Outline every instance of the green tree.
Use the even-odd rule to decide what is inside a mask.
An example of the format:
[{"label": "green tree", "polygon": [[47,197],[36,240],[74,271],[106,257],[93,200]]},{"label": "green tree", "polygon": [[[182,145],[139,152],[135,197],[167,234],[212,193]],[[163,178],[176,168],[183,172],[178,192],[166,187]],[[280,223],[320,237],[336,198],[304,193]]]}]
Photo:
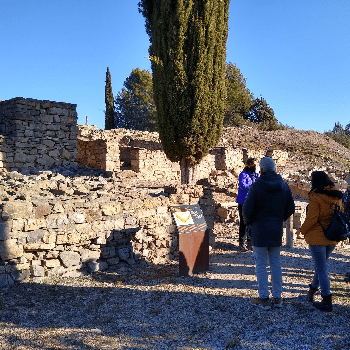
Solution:
[{"label": "green tree", "polygon": [[111,82],[111,77],[109,69],[109,67],[107,67],[106,77],[105,92],[105,102],[106,106],[105,115],[105,130],[109,130],[114,128],[114,101]]},{"label": "green tree", "polygon": [[149,51],[153,76],[153,85],[160,139],[164,150],[168,158],[174,162],[180,162],[182,183],[193,183],[195,179],[195,167],[201,160],[218,141],[221,135],[225,108],[225,70],[226,44],[228,32],[228,16],[229,0],[140,0],[139,9],[145,18],[146,28],[150,41]]},{"label": "green tree", "polygon": [[277,120],[274,113],[273,109],[271,108],[263,97],[254,99],[250,110],[248,119],[252,122],[256,123],[260,129],[267,130],[276,130],[280,128]]},{"label": "green tree", "polygon": [[341,144],[345,147],[350,148],[350,124],[347,124],[345,128],[338,122],[336,122],[334,127],[332,131],[329,131],[325,133],[327,135],[334,139],[337,142]]},{"label": "green tree", "polygon": [[246,78],[244,78],[238,67],[230,62],[226,64],[226,75],[225,79],[227,95],[226,100],[226,109],[224,117],[224,126],[239,126],[245,123],[249,118],[249,113],[252,103],[254,96],[246,87]]},{"label": "green tree", "polygon": [[115,124],[117,128],[122,128],[146,131],[156,131],[156,111],[153,96],[152,73],[148,70],[141,70],[140,67],[132,70],[129,76],[124,83],[124,87],[117,95],[115,99]]}]

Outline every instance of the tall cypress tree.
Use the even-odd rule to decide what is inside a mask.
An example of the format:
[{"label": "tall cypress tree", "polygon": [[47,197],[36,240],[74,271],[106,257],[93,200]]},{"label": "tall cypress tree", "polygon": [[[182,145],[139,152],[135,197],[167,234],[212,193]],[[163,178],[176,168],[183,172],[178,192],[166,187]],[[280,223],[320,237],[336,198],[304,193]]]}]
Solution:
[{"label": "tall cypress tree", "polygon": [[115,129],[114,116],[114,101],[111,82],[111,77],[109,69],[109,67],[107,67],[106,77],[105,94],[105,102],[106,106],[105,117],[105,130]]},{"label": "tall cypress tree", "polygon": [[181,183],[192,183],[195,179],[194,168],[218,141],[221,135],[225,108],[225,70],[226,44],[228,32],[228,10],[230,0],[141,0],[138,6],[146,21],[146,28],[150,41],[150,46],[149,50],[153,75],[153,85],[160,139],[167,157],[174,162],[181,162]]}]

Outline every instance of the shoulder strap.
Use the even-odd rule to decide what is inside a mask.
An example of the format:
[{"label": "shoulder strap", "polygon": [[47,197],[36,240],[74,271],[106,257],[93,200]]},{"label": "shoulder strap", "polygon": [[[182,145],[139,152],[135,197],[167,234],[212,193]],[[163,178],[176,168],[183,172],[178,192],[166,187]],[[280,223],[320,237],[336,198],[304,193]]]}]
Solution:
[{"label": "shoulder strap", "polygon": [[[333,205],[330,205],[333,211],[333,215],[336,211],[339,211],[339,206],[336,202],[335,207],[331,206]],[[322,228],[323,232],[324,231],[326,230],[322,224],[321,224],[319,220],[318,221],[318,222]]]}]

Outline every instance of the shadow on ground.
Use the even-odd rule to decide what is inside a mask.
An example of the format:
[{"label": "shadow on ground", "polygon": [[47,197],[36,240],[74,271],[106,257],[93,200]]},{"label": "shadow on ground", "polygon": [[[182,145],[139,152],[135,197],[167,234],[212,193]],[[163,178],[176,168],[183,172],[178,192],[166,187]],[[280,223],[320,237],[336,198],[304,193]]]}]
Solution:
[{"label": "shadow on ground", "polygon": [[[296,349],[295,344],[300,344],[302,349],[317,343],[320,349],[350,348],[349,323],[349,304],[336,302],[333,313],[322,313],[307,302],[303,290],[305,286],[301,281],[311,277],[312,271],[308,254],[302,249],[294,251],[300,255],[297,259],[288,255],[291,250],[283,249],[283,276],[294,278],[283,287],[296,293],[296,297],[284,299],[283,309],[262,310],[250,305],[248,293],[256,296],[256,284],[254,276],[254,262],[251,253],[238,254],[236,250],[212,252],[210,270],[197,276],[178,277],[178,265],[150,266],[146,269],[134,269],[126,274],[101,272],[76,280],[58,280],[50,284],[22,283],[0,289],[0,349],[39,349],[43,350],[66,349],[219,349],[235,348],[250,349]],[[348,261],[348,257],[335,253],[337,259],[343,258],[330,273],[332,279],[336,280]],[[348,284],[341,283],[333,290],[336,295],[349,296]],[[238,275],[248,276],[239,279]]]}]

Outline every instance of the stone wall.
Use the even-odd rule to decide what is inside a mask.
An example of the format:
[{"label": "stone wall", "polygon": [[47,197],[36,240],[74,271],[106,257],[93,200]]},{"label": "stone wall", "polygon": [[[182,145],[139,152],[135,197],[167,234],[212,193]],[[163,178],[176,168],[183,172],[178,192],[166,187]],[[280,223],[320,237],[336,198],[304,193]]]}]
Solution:
[{"label": "stone wall", "polygon": [[[157,133],[153,133],[122,129],[106,130],[99,130],[94,126],[79,125],[78,140],[78,156],[77,161],[81,166],[86,165],[93,168],[98,168],[108,171],[117,171],[128,168],[143,175],[144,179],[154,179],[161,178],[166,181],[180,181],[180,168],[178,163],[173,163],[168,160],[162,149],[162,145]],[[275,160],[277,167],[283,167],[288,159],[288,153],[284,151],[263,149],[256,150],[227,147],[214,147],[196,168],[197,174],[197,180],[207,179],[212,172],[218,170],[228,170],[233,171],[238,175],[244,167],[244,162],[248,157],[252,157],[256,158],[258,163],[260,159],[267,155],[271,157]]]},{"label": "stone wall", "polygon": [[[16,172],[0,173],[0,198],[2,203],[0,207],[0,286],[10,284],[30,278],[34,281],[42,281],[47,276],[53,275],[76,276],[93,271],[119,268],[123,264],[133,264],[141,258],[154,263],[161,263],[178,257],[178,234],[169,210],[170,205],[193,204],[200,204],[209,228],[211,244],[215,211],[210,187],[202,186],[179,186],[164,188],[137,188],[137,186],[125,184],[126,178],[110,177],[104,172],[92,173],[87,168],[70,169],[77,176],[66,176],[48,171],[26,176]],[[17,192],[10,191],[15,187]],[[67,175],[70,170],[66,168]]]},{"label": "stone wall", "polygon": [[101,169],[107,171],[120,171],[120,151],[119,144],[115,142],[111,142],[103,139],[100,139],[88,141],[83,141],[77,138],[77,144],[79,152],[78,158],[76,159],[79,164],[88,166],[92,168],[96,168]]},{"label": "stone wall", "polygon": [[131,165],[131,169],[135,172],[144,174],[143,178],[147,180],[162,179],[166,179],[169,181],[178,181],[180,177],[180,168],[179,163],[174,163],[170,161],[162,150],[150,150],[142,148],[133,147],[129,149]]},{"label": "stone wall", "polygon": [[48,169],[54,166],[65,165],[75,161],[77,154],[77,120],[76,105],[50,101],[43,101],[32,99],[27,99],[19,97],[0,102],[0,167],[9,171],[19,170],[20,171],[31,169]]}]

